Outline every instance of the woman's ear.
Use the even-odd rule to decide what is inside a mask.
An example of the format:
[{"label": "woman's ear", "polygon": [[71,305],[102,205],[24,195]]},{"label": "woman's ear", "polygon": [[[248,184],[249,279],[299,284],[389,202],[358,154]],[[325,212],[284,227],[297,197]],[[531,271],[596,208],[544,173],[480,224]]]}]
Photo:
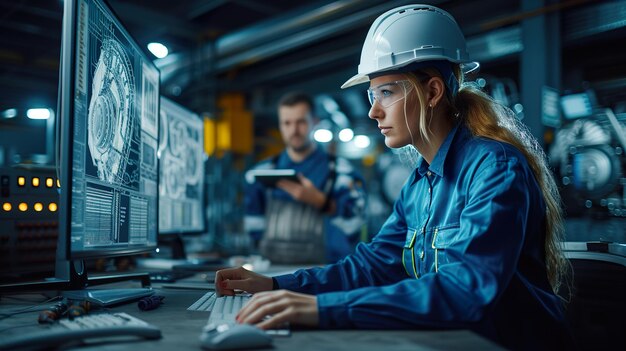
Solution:
[{"label": "woman's ear", "polygon": [[427,86],[427,93],[428,103],[429,107],[436,107],[441,100],[445,93],[445,85],[441,77],[435,76],[428,81]]}]

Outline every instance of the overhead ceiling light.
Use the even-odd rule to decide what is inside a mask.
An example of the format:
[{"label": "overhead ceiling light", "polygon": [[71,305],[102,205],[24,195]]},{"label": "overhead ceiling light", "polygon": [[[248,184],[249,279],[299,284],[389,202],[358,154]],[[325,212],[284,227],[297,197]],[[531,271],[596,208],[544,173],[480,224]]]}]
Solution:
[{"label": "overhead ceiling light", "polygon": [[344,128],[346,129],[342,129],[339,133],[339,139],[343,142],[348,142],[353,139],[354,135],[354,134],[353,130],[349,128]]},{"label": "overhead ceiling light", "polygon": [[31,119],[49,119],[51,115],[51,113],[50,109],[46,108],[32,108],[27,110],[27,117]]},{"label": "overhead ceiling light", "polygon": [[354,139],[354,143],[356,147],[361,148],[363,149],[368,147],[369,146],[371,142],[369,137],[365,135],[357,135]]},{"label": "overhead ceiling light", "polygon": [[318,142],[326,143],[331,141],[333,137],[333,135],[331,131],[327,129],[319,129],[315,131],[314,135],[314,139]]},{"label": "overhead ceiling light", "polygon": [[11,109],[6,109],[2,114],[3,117],[9,119],[9,118],[13,118],[17,116],[17,109],[13,108],[9,108]]},{"label": "overhead ceiling light", "polygon": [[166,46],[160,43],[156,42],[152,42],[147,45],[148,48],[151,53],[158,58],[163,58],[167,56],[169,52]]}]

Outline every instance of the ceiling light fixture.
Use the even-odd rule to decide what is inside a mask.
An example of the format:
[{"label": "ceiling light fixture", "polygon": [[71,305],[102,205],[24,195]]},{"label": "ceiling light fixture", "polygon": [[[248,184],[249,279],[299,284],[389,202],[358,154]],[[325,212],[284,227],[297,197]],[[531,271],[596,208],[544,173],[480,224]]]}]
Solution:
[{"label": "ceiling light fixture", "polygon": [[147,45],[148,48],[151,53],[158,58],[163,58],[167,56],[169,52],[167,47],[164,45],[160,43],[156,42],[152,42]]},{"label": "ceiling light fixture", "polygon": [[50,109],[46,108],[32,108],[27,110],[27,117],[31,119],[49,119],[51,115],[51,113]]}]

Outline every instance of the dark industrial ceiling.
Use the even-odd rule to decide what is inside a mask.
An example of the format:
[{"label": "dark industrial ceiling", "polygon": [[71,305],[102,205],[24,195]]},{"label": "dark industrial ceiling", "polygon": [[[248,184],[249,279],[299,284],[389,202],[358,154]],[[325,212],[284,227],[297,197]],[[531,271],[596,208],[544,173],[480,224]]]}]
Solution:
[{"label": "dark industrial ceiling", "polygon": [[[199,112],[214,112],[214,98],[217,92],[236,91],[246,94],[254,112],[260,115],[269,114],[277,96],[289,89],[307,90],[312,93],[336,93],[339,85],[356,70],[363,38],[374,18],[387,9],[415,1],[383,1],[345,0],[298,1],[280,0],[264,1],[244,0],[109,0],[110,5],[142,48],[152,41],[163,42],[170,50],[170,56],[156,61],[162,72],[161,93]],[[485,72],[517,79],[518,65],[515,56],[522,49],[519,21],[540,14],[558,14],[563,16],[563,69],[576,72],[574,79],[564,71],[564,82],[574,88],[583,80],[598,84],[615,101],[626,100],[623,92],[626,78],[624,46],[624,1],[555,1],[534,12],[521,12],[521,1],[481,0],[457,0],[453,1],[425,1],[448,10],[456,18],[468,38],[470,49],[482,61]],[[56,106],[63,0],[0,0],[0,111],[9,108],[26,108],[32,105]]]}]

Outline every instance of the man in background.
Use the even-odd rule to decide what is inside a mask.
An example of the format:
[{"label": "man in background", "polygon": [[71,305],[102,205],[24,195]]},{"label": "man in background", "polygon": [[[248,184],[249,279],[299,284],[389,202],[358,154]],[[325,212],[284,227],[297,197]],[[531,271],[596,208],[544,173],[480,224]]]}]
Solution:
[{"label": "man in background", "polygon": [[355,245],[359,238],[361,228],[364,223],[364,211],[366,198],[362,178],[355,170],[348,160],[327,153],[311,138],[314,122],[312,98],[302,93],[289,93],[281,98],[278,105],[279,130],[286,147],[279,155],[258,163],[253,169],[294,169],[298,174],[299,181],[281,180],[277,182],[276,187],[265,187],[252,176],[246,175],[245,210],[244,226],[261,254],[276,263],[328,263],[337,261],[353,251]]}]

